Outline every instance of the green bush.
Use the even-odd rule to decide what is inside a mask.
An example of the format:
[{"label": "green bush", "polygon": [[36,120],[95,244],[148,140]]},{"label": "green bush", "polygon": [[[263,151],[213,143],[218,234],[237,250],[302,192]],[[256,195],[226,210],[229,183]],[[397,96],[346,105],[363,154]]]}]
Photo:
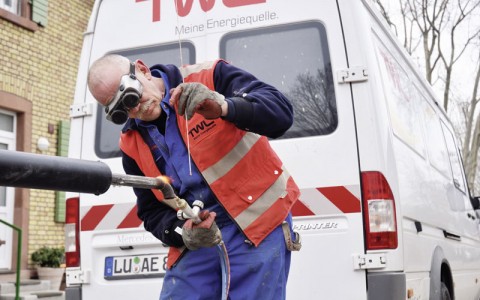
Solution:
[{"label": "green bush", "polygon": [[55,268],[60,267],[61,264],[64,263],[64,247],[47,247],[45,246],[33,252],[31,256],[32,262],[38,266],[43,267],[51,267]]}]

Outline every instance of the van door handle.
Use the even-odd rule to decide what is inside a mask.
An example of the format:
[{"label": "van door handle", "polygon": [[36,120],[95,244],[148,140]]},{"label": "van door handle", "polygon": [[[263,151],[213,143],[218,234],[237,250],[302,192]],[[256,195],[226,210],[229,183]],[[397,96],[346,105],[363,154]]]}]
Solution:
[{"label": "van door handle", "polygon": [[472,218],[470,219],[475,220],[476,219],[475,216],[469,213],[467,213],[468,218]]}]

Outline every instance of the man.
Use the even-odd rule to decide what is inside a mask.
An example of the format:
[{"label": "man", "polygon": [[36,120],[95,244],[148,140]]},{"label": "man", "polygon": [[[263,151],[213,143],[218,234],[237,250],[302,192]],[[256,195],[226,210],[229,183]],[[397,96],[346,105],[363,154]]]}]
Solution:
[{"label": "man", "polygon": [[178,196],[191,203],[200,199],[206,207],[201,213],[202,222],[198,224],[178,219],[175,211],[162,203],[163,196],[159,191],[134,189],[137,199],[138,215],[147,230],[170,247],[167,270],[160,299],[220,299],[221,291],[219,256],[213,246],[224,240],[230,263],[231,279],[229,295],[231,299],[284,299],[290,262],[291,236],[291,218],[290,209],[299,196],[298,188],[270,146],[267,137],[274,138],[281,136],[293,123],[292,107],[288,100],[275,88],[260,81],[252,75],[221,60],[179,68],[172,65],[156,65],[150,68],[140,60],[132,62],[120,55],[107,55],[94,62],[89,71],[88,86],[95,99],[106,107],[107,119],[117,123],[127,122],[122,130],[120,145],[123,156],[123,166],[127,174],[146,176],[168,175]]}]

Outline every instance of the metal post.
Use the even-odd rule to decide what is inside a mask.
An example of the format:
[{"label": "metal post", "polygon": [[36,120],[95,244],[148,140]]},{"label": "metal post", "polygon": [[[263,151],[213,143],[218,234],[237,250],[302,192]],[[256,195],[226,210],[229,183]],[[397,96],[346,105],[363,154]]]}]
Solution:
[{"label": "metal post", "polygon": [[20,268],[21,262],[22,242],[22,230],[18,227],[12,224],[5,222],[6,221],[0,219],[0,222],[18,232],[17,258],[16,273],[16,285],[15,298],[16,300],[20,300]]}]

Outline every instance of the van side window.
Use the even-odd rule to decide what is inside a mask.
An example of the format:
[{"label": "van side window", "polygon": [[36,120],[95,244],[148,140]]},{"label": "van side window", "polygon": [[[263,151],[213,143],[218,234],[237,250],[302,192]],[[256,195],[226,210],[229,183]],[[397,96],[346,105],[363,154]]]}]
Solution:
[{"label": "van side window", "polygon": [[[103,159],[117,157],[121,156],[121,152],[118,144],[121,130],[124,125],[116,125],[106,120],[103,106],[98,105],[97,110],[97,117],[95,139],[95,152],[98,157]],[[174,64],[177,66],[181,66],[179,47],[178,43],[174,44],[164,45],[138,49],[133,49],[111,52],[116,54],[120,54],[128,58],[132,61],[139,59],[143,61],[148,67],[157,64]],[[183,64],[195,64],[195,49],[192,43],[183,41],[182,44],[182,52]]]},{"label": "van side window", "polygon": [[459,153],[455,144],[454,137],[452,133],[442,121],[442,127],[448,151],[453,178],[454,184],[456,188],[465,193],[465,187],[463,173],[462,168],[462,164],[459,157]]},{"label": "van side window", "polygon": [[420,93],[409,78],[407,74],[401,66],[389,51],[383,47],[378,47],[378,53],[380,54],[379,61],[380,65],[383,65],[384,81],[384,88],[390,119],[394,133],[398,138],[417,152],[420,156],[425,157],[425,148],[423,135],[419,129],[422,123],[420,113],[418,109],[423,99]]},{"label": "van side window", "polygon": [[451,174],[449,166],[449,161],[447,149],[445,143],[445,141],[439,119],[434,110],[427,101],[423,101],[422,106],[424,114],[425,125],[426,135],[426,145],[430,163],[442,174],[448,178],[451,178]]},{"label": "van side window", "polygon": [[331,133],[336,129],[338,123],[336,103],[331,65],[325,29],[321,23],[315,22],[300,23],[235,32],[227,34],[220,40],[220,56],[234,65],[254,74],[259,79],[276,87],[290,99],[294,108],[294,125],[280,138],[306,137],[304,136],[325,135]]}]

